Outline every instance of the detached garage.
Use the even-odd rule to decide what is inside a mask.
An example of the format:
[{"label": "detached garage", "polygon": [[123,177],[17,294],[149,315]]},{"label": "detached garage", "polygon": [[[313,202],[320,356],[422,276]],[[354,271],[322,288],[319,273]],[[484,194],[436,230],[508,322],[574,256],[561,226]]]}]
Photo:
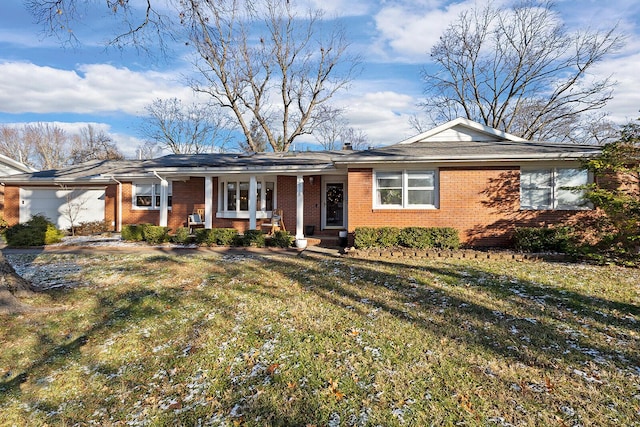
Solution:
[{"label": "detached garage", "polygon": [[19,194],[20,199],[19,212],[19,223],[27,222],[32,216],[39,214],[44,215],[62,230],[71,228],[72,221],[75,225],[85,222],[105,220],[105,188],[77,188],[70,189],[54,188],[21,188]]}]

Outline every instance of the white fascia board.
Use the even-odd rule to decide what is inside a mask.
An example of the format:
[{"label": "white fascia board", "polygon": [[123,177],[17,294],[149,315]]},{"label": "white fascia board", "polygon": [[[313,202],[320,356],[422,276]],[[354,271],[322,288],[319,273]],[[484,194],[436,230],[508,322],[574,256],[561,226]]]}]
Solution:
[{"label": "white fascia board", "polygon": [[22,178],[18,179],[12,179],[9,177],[0,177],[0,183],[12,185],[27,185],[31,186],[50,185],[65,185],[67,184],[80,185],[108,184],[114,181],[106,177],[94,178],[34,178],[26,179]]},{"label": "white fascia board", "polygon": [[191,168],[187,169],[183,168],[156,168],[157,173],[170,175],[174,174],[184,176],[205,176],[229,174],[252,174],[267,175],[280,174],[319,173],[323,173],[336,170],[334,164],[323,164],[325,165],[303,166],[283,166],[261,167],[227,167],[223,168],[209,167]]}]

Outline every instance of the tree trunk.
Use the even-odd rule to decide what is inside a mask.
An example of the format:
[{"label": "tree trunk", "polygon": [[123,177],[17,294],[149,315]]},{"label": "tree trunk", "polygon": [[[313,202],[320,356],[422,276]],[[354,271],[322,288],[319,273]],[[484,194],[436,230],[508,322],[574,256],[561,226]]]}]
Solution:
[{"label": "tree trunk", "polygon": [[0,314],[5,314],[25,312],[33,309],[20,301],[20,297],[32,295],[34,291],[30,283],[16,273],[14,269],[9,263],[4,256],[0,252]]}]

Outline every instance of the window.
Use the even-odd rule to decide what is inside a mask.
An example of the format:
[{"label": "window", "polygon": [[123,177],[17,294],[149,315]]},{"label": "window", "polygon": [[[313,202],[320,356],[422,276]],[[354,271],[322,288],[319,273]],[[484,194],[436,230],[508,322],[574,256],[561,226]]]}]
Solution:
[{"label": "window", "polygon": [[576,168],[539,168],[541,169],[521,170],[520,183],[520,201],[521,209],[539,210],[548,209],[555,209],[572,210],[590,208],[584,197],[584,190],[571,189],[589,183],[589,174],[587,170]]},{"label": "window", "polygon": [[379,208],[436,208],[436,175],[435,171],[397,171],[389,172],[375,172],[375,206]]},{"label": "window", "polygon": [[[160,208],[160,204],[161,184],[157,183],[133,183],[133,205],[135,208],[142,209],[156,210]],[[169,181],[168,192],[168,206],[171,207],[172,203],[172,183]]]},{"label": "window", "polygon": [[[249,218],[249,210],[250,184],[248,180],[241,180],[237,181],[220,181],[220,187],[219,204],[220,208],[217,217],[238,218]],[[265,212],[274,210],[275,182],[262,179],[258,179],[256,190],[256,210],[259,214],[258,217],[268,217]]]}]

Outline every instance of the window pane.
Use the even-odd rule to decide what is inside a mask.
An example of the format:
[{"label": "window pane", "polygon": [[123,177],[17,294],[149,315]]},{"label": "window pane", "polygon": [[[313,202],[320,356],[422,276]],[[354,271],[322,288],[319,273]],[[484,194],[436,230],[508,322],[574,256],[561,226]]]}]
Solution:
[{"label": "window pane", "polygon": [[408,188],[422,187],[433,188],[435,180],[434,173],[408,173]]},{"label": "window pane", "polygon": [[522,185],[528,188],[534,188],[549,187],[551,186],[552,172],[550,169],[546,169],[542,170],[522,171],[521,174],[521,185]]},{"label": "window pane", "polygon": [[394,172],[392,173],[379,173],[377,176],[377,185],[379,189],[384,188],[402,188],[402,174]]},{"label": "window pane", "polygon": [[136,196],[136,206],[147,207],[151,207],[152,196]]},{"label": "window pane", "polygon": [[573,187],[585,185],[588,183],[588,173],[586,170],[574,169],[558,169],[556,176],[556,188],[557,208],[576,208],[585,206],[586,202],[584,198],[584,190],[574,190],[565,187]]},{"label": "window pane", "polygon": [[274,182],[267,182],[265,183],[266,187],[266,192],[265,196],[266,200],[266,208],[264,208],[268,211],[272,211],[273,209],[273,199],[275,184]]},{"label": "window pane", "polygon": [[402,205],[402,189],[378,189],[378,205]]},{"label": "window pane", "polygon": [[243,211],[248,211],[249,191],[249,183],[247,182],[241,182],[239,183],[240,195],[240,210]]},{"label": "window pane", "polygon": [[237,200],[236,187],[236,183],[231,182],[227,184],[227,210],[230,211],[234,211],[236,210]]},{"label": "window pane", "polygon": [[408,205],[434,205],[434,194],[433,190],[408,190]]}]

